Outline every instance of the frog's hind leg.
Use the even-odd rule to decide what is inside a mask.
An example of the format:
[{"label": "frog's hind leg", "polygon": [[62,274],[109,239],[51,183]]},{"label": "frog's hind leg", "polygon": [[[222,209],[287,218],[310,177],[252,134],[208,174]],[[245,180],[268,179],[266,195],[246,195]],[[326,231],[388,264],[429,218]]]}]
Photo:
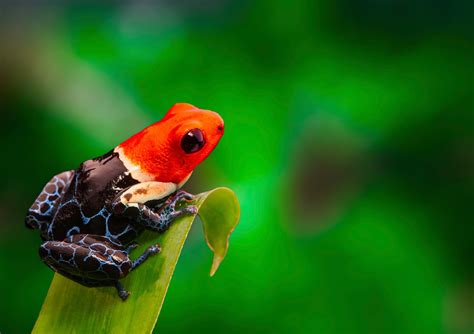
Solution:
[{"label": "frog's hind leg", "polygon": [[132,261],[129,257],[129,249],[126,249],[115,240],[99,235],[81,234],[77,234],[60,241],[48,241],[42,244],[39,251],[41,259],[53,270],[85,286],[91,287],[100,286],[115,286],[121,298],[125,300],[129,294],[118,281],[123,278],[132,270],[144,261],[149,256],[155,254],[160,250],[158,245],[149,247],[136,261]]},{"label": "frog's hind leg", "polygon": [[126,276],[130,271],[132,267],[132,262],[123,247],[114,240],[108,238],[103,236],[87,234],[77,234],[67,238],[62,241],[46,241],[40,246],[39,253],[41,258],[50,268],[71,279],[86,286],[99,286],[114,285],[117,280]]},{"label": "frog's hind leg", "polygon": [[61,200],[63,194],[68,188],[74,176],[74,170],[63,172],[53,177],[45,186],[28,211],[25,221],[25,225],[29,228],[33,229],[36,228],[41,230],[42,234],[46,233],[47,227],[53,218],[59,203]]},{"label": "frog's hind leg", "polygon": [[155,244],[157,245],[153,245],[147,248],[144,253],[137,258],[132,264],[132,270],[136,268],[147,260],[149,256],[159,253],[161,250],[161,248],[159,244]]}]

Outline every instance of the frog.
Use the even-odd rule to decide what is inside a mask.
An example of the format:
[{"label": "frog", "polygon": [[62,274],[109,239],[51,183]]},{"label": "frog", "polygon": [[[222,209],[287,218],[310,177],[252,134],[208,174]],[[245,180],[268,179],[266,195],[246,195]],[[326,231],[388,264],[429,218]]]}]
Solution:
[{"label": "frog", "polygon": [[115,286],[118,296],[125,301],[130,294],[120,281],[146,261],[149,257],[159,253],[161,249],[159,244],[151,245],[133,261],[129,255],[137,246],[136,239],[145,230],[163,233],[169,228],[174,220],[180,216],[197,214],[197,207],[192,203],[194,196],[182,189],[195,169],[216,147],[224,133],[224,121],[218,113],[196,107],[187,103],[177,103],[168,110],[163,118],[135,134],[103,155],[83,162],[77,168],[57,174],[46,184],[27,212],[25,220],[26,227],[38,230],[42,241],[39,250],[40,259],[53,271],[86,287]]}]

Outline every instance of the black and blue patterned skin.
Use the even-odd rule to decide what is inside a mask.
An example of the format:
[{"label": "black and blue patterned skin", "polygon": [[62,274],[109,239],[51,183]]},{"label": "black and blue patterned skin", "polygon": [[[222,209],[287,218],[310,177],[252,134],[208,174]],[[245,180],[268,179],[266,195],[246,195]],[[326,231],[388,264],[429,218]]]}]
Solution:
[{"label": "black and blue patterned skin", "polygon": [[134,206],[125,206],[120,200],[120,195],[132,186],[139,183],[131,175],[120,159],[118,153],[111,151],[103,156],[83,162],[76,170],[60,173],[48,182],[28,212],[25,221],[27,227],[39,229],[44,242],[41,246],[39,252],[41,258],[49,267],[60,274],[88,287],[103,286],[116,286],[120,297],[124,300],[130,295],[122,286],[119,281],[150,256],[159,252],[159,245],[152,245],[134,262],[129,257],[129,252],[134,248],[132,242],[145,229],[161,232],[165,231],[176,217],[185,214],[194,214],[198,210],[193,206],[185,206],[179,210],[176,206],[179,202],[192,199],[191,195],[180,190],[159,200]]},{"label": "black and blue patterned skin", "polygon": [[25,221],[26,226],[30,228],[35,228],[39,229],[43,240],[47,240],[46,236],[48,228],[60,202],[61,198],[71,182],[74,172],[75,171],[66,171],[55,176],[46,184],[42,191],[28,211]]}]

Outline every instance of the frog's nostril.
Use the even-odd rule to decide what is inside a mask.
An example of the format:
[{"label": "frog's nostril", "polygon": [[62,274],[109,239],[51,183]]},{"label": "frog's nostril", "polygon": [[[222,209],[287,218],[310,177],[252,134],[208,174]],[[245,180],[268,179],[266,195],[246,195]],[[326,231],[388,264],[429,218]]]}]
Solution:
[{"label": "frog's nostril", "polygon": [[219,133],[220,132],[223,132],[223,126],[222,125],[218,125],[217,129]]}]

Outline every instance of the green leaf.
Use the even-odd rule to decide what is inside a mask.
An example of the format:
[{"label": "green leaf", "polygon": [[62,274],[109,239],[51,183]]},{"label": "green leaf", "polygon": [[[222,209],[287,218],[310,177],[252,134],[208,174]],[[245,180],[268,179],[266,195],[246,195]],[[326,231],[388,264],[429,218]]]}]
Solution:
[{"label": "green leaf", "polygon": [[[114,287],[94,288],[84,287],[56,273],[32,333],[151,333],[158,317],[179,256],[195,216],[184,216],[175,220],[167,232],[161,234],[145,231],[138,240],[140,247],[132,252],[135,258],[151,244],[160,243],[162,247],[161,253],[152,257],[121,281],[126,289],[132,293],[124,303],[118,296]],[[239,204],[234,192],[227,188],[217,188],[208,192],[197,195],[194,200],[199,209],[199,215],[203,224],[206,241],[214,254],[211,270],[211,276],[213,275],[226,255],[229,237],[238,223],[240,212]]]}]

